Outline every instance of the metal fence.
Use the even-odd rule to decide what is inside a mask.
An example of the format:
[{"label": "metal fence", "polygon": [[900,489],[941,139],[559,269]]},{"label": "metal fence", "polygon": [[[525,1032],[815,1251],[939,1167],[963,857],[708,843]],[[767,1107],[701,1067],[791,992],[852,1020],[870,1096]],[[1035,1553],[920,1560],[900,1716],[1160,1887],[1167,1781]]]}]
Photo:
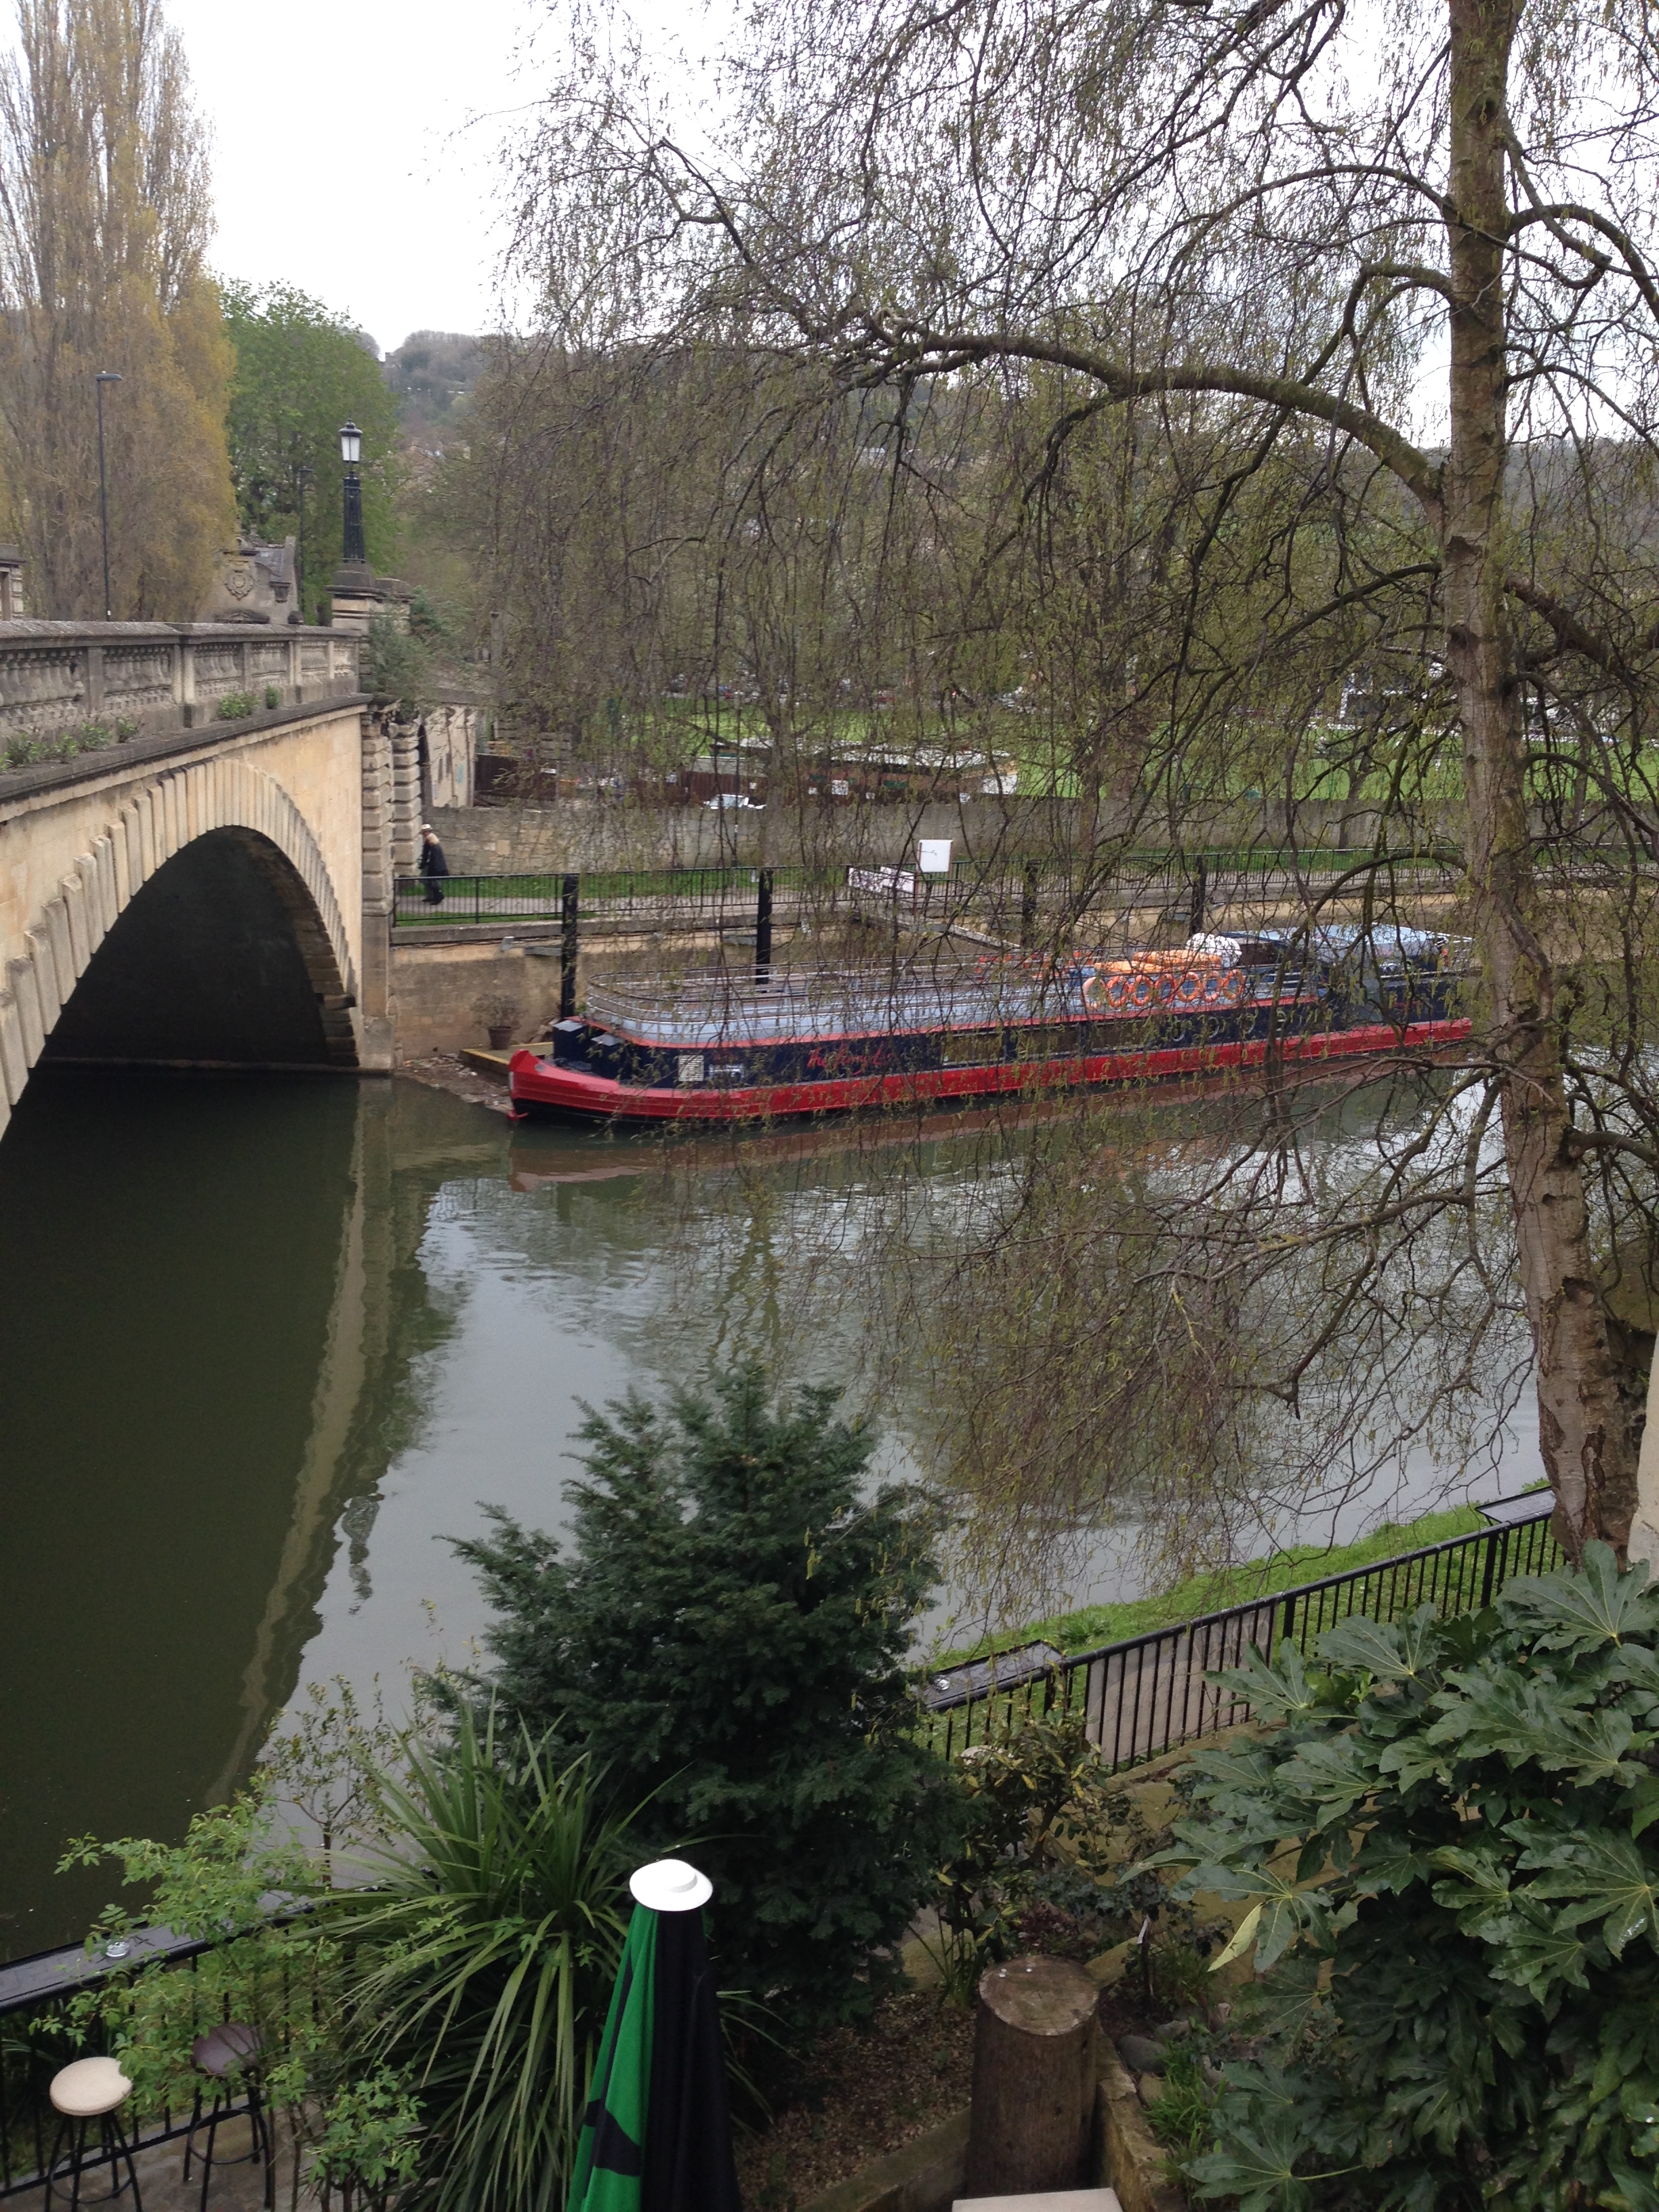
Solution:
[{"label": "metal fence", "polygon": [[1443,858],[1342,853],[1218,851],[1176,855],[1166,852],[1114,854],[1109,862],[1083,855],[956,857],[943,874],[874,865],[747,866],[398,878],[394,902],[393,927],[402,929],[553,921],[562,917],[572,896],[580,921],[615,927],[721,931],[753,926],[768,888],[775,915],[821,928],[854,917],[934,926],[969,923],[1000,937],[1029,940],[1038,929],[1085,920],[1109,931],[1115,917],[1144,927],[1149,910],[1200,926],[1206,909],[1244,902],[1271,906],[1336,884],[1345,876],[1382,869],[1397,892],[1449,890],[1457,879],[1455,866]]},{"label": "metal fence", "polygon": [[939,1747],[948,1758],[975,1744],[1006,1735],[1029,1718],[1081,1713],[1090,1739],[1113,1769],[1137,1765],[1196,1738],[1249,1721],[1249,1707],[1210,1675],[1241,1664],[1253,1646],[1269,1660],[1280,1643],[1293,1638],[1305,1652],[1324,1630],[1352,1615],[1391,1621],[1431,1602],[1443,1618],[1480,1609],[1513,1577],[1542,1573],[1565,1562],[1543,1510],[1538,1517],[1485,1530],[1064,1659],[1043,1645],[938,1675],[923,1692],[922,1702],[935,1716]]},{"label": "metal fence", "polygon": [[[0,2199],[41,2190],[59,2119],[49,2100],[52,2078],[59,2068],[76,2059],[105,2052],[104,2032],[94,2010],[78,2021],[71,2016],[74,1998],[104,1978],[159,1960],[189,1976],[197,2013],[192,2033],[204,2033],[226,2018],[222,1994],[210,1993],[195,1978],[198,1962],[216,1947],[206,1941],[180,1937],[164,1927],[133,1930],[124,1952],[115,1957],[76,1947],[0,1966]],[[204,2080],[203,2099],[195,2104],[125,2106],[118,2116],[134,2153],[185,2139],[218,2084]],[[222,2108],[222,2120],[247,2112],[245,2094]],[[283,1990],[273,2016],[285,2016],[291,1993]]]}]

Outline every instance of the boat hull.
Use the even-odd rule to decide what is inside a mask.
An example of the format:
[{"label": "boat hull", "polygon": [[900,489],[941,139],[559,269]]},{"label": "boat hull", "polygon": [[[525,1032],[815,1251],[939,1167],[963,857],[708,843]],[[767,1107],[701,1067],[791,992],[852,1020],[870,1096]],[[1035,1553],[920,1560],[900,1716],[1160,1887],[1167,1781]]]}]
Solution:
[{"label": "boat hull", "polygon": [[1201,1077],[1261,1067],[1273,1049],[1285,1063],[1318,1063],[1450,1048],[1468,1038],[1471,1024],[1466,1018],[1433,1018],[1404,1025],[1381,1023],[1285,1036],[1274,1043],[1264,1036],[1074,1054],[1047,1060],[915,1068],[728,1088],[654,1086],[619,1081],[520,1049],[512,1058],[508,1076],[515,1115],[550,1116],[588,1125],[648,1127],[672,1123],[740,1124],[1036,1091],[1043,1093]]}]

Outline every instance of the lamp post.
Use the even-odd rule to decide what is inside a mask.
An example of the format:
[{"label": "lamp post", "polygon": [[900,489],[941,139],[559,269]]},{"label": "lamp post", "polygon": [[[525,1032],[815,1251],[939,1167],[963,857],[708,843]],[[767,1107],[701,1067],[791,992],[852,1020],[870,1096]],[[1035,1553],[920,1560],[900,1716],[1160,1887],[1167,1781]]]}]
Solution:
[{"label": "lamp post", "polygon": [[343,493],[343,565],[368,566],[363,533],[361,479],[358,472],[362,447],[362,433],[349,419],[339,431],[341,459],[344,465]]},{"label": "lamp post", "polygon": [[98,430],[103,580],[106,620],[113,618],[110,571],[103,397],[105,386],[123,380],[118,373],[98,372],[95,375]]},{"label": "lamp post", "polygon": [[307,483],[314,481],[315,471],[308,465],[301,464],[295,471],[298,510],[295,586],[297,611],[302,624],[305,619],[304,595],[305,494]]}]

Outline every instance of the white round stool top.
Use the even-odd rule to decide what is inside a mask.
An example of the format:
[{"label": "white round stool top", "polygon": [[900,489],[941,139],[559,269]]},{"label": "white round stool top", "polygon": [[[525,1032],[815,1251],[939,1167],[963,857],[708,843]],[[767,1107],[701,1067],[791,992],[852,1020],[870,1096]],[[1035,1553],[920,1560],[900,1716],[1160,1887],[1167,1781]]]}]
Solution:
[{"label": "white round stool top", "polygon": [[58,2071],[51,2081],[51,2102],[59,2113],[70,2118],[97,2118],[114,2110],[128,2096],[132,2085],[113,2058],[96,2056],[75,2062]]}]

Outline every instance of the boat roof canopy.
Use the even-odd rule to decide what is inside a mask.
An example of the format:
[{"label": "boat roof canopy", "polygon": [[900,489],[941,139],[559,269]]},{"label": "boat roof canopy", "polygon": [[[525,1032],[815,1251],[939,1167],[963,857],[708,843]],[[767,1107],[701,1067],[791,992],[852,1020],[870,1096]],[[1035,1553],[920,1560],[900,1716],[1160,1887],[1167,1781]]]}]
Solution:
[{"label": "boat roof canopy", "polygon": [[688,1048],[713,1043],[764,1043],[823,1036],[983,1028],[1006,1023],[1084,1017],[1079,971],[1069,969],[1044,978],[1012,969],[980,975],[933,975],[915,972],[794,975],[764,982],[722,975],[672,988],[658,982],[591,984],[585,995],[588,1020],[635,1043]]}]

